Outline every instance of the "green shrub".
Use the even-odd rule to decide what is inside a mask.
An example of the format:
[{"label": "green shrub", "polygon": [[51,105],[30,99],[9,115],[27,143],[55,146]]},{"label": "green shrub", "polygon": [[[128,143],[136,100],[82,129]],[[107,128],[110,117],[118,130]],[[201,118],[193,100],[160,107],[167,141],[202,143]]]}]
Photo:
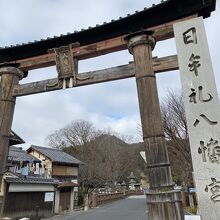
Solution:
[{"label": "green shrub", "polygon": [[185,210],[190,213],[194,215],[198,214],[197,213],[197,208],[196,207],[194,208],[190,207],[186,207]]}]

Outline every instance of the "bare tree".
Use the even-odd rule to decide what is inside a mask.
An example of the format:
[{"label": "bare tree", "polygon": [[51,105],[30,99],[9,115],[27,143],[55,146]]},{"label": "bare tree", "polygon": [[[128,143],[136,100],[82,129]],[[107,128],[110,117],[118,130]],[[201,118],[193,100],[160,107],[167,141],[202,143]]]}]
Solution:
[{"label": "bare tree", "polygon": [[95,138],[99,135],[100,135],[100,131],[96,130],[92,123],[89,122],[84,120],[77,120],[72,122],[72,123],[61,129],[56,131],[52,134],[47,137],[46,140],[49,146],[53,147],[58,148],[72,147],[84,145],[89,142]]},{"label": "bare tree", "polygon": [[109,130],[105,131],[96,130],[92,123],[82,120],[74,121],[69,125],[55,132],[46,138],[50,146],[63,149],[66,152],[72,155],[83,162],[84,164],[79,166],[79,182],[81,186],[82,197],[93,190],[98,188],[107,186],[113,188],[115,187],[115,183],[125,181],[131,172],[138,171],[138,160],[139,152],[135,152],[131,146],[121,139],[120,135],[116,134]]},{"label": "bare tree", "polygon": [[169,91],[167,96],[163,103],[162,102],[161,110],[164,129],[165,134],[168,141],[168,150],[170,158],[172,169],[174,174],[176,178],[183,182],[190,183],[192,180],[192,162],[189,142],[187,125],[184,106],[183,99],[182,95],[178,94],[177,92]]},{"label": "bare tree", "polygon": [[134,162],[135,157],[133,156],[133,152],[130,148],[129,145],[120,139],[112,135],[108,134],[102,134],[84,145],[76,146],[75,149],[71,148],[64,148],[65,151],[83,161],[85,163],[80,167],[79,176],[80,181],[87,189],[91,188],[93,189],[106,186],[113,187],[116,182],[121,182],[126,179],[130,172],[135,169]]}]

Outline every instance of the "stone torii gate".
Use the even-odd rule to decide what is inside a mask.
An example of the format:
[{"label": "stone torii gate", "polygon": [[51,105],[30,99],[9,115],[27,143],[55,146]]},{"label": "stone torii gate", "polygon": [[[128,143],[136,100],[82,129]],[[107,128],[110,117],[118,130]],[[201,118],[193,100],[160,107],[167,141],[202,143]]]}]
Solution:
[{"label": "stone torii gate", "polygon": [[[120,19],[116,20],[83,30],[74,33],[26,44],[3,48],[0,49],[0,67],[1,82],[0,105],[0,173],[1,179],[7,168],[6,164],[8,152],[9,138],[15,105],[16,97],[39,93],[116,80],[132,77],[136,78],[141,120],[142,124],[150,186],[151,192],[147,194],[147,211],[148,219],[153,220],[183,220],[184,216],[181,203],[180,192],[172,190],[173,186],[170,165],[161,118],[157,89],[155,73],[177,70],[179,67],[176,55],[162,58],[152,57],[152,50],[154,49],[156,42],[168,39],[174,37],[173,25],[179,22],[184,21],[200,16],[204,18],[208,17],[215,8],[215,0],[206,0],[182,1],[168,0],[152,7]],[[78,62],[81,60],[109,53],[127,49],[134,56],[134,62],[126,65],[101,70],[78,74]],[[24,84],[19,84],[19,80],[28,76],[28,71],[39,68],[51,66],[56,65],[58,74],[58,78],[45,80],[37,82]]]}]

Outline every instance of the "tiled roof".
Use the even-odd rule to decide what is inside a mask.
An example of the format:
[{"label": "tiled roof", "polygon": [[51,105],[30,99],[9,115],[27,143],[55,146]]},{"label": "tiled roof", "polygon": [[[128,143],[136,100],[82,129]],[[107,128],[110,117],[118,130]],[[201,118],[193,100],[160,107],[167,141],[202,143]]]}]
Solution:
[{"label": "tiled roof", "polygon": [[[85,31],[95,28],[110,24],[124,19],[130,17],[143,11],[150,10],[150,9],[155,7],[156,5],[156,4],[152,4],[152,6],[148,8],[146,6],[143,10],[139,11],[135,11],[135,13],[131,14],[127,14],[127,15],[123,17],[119,17],[118,19],[111,19],[113,20],[106,22],[101,23],[103,24],[96,24],[96,25],[92,27],[90,26],[86,28],[82,28],[81,30],[74,30],[73,32],[69,32],[65,34],[61,34],[58,36],[48,37],[45,39],[35,40],[31,42],[19,44],[7,46],[5,48],[17,47],[22,46],[29,44],[32,44],[48,40],[55,39],[66,36],[67,35],[76,34]],[[158,5],[157,6],[165,3],[167,1],[163,0],[165,1],[161,1],[161,3],[157,4]],[[168,1],[170,0],[166,0]]]},{"label": "tiled roof", "polygon": [[80,43],[81,46],[108,39],[138,31],[144,28],[145,29],[194,14],[198,14],[198,16],[209,17],[211,12],[215,10],[216,0],[165,0],[167,1],[162,0],[161,3],[156,5],[154,4],[149,8],[145,8],[141,11],[137,11],[133,14],[129,14],[116,20],[112,20],[109,22],[105,22],[102,24],[72,32],[73,33],[62,34],[59,36],[55,36],[51,38],[43,39],[37,41],[9,46],[10,47],[0,48],[0,63],[36,56],[44,54],[47,54],[48,49],[55,48],[77,42]]},{"label": "tiled roof", "polygon": [[71,182],[61,182],[63,183],[59,183],[58,186],[59,188],[70,187],[77,187],[78,185],[78,184]]},{"label": "tiled roof", "polygon": [[28,176],[24,177],[7,177],[5,178],[6,182],[10,183],[25,184],[43,184],[58,185],[58,181],[57,181],[53,179],[49,179],[37,177],[31,177]]},{"label": "tiled roof", "polygon": [[26,151],[30,152],[32,149],[37,151],[39,152],[48,158],[54,163],[71,164],[81,164],[82,162],[70,155],[66,153],[61,150],[52,148],[48,148],[39,146],[31,145],[31,147]]},{"label": "tiled roof", "polygon": [[12,146],[10,146],[9,149],[8,160],[11,161],[28,161],[33,163],[34,162],[40,162],[40,160],[39,160],[33,156],[29,154],[24,150],[23,150],[20,148]]},{"label": "tiled roof", "polygon": [[22,144],[26,142],[13,131],[11,129],[10,136],[10,145]]}]

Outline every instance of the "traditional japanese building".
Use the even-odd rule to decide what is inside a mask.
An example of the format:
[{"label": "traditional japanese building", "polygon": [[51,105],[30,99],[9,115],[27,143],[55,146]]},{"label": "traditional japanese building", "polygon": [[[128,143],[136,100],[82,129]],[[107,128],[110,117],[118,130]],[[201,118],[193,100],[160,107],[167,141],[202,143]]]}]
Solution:
[{"label": "traditional japanese building", "polygon": [[5,196],[3,211],[3,216],[12,218],[14,219],[26,217],[31,218],[42,218],[49,217],[54,215],[55,199],[55,193],[57,189],[57,182],[53,179],[48,179],[39,177],[27,176],[23,176],[15,174],[10,172],[6,172],[4,176],[5,182],[7,188],[7,192]]},{"label": "traditional japanese building", "polygon": [[21,149],[23,148],[12,146],[9,147],[8,162],[8,168],[11,172],[16,174],[20,174],[23,176],[38,176],[38,177],[42,175],[42,170],[41,161],[35,157],[29,154],[24,150]]},{"label": "traditional japanese building", "polygon": [[[23,139],[17,135],[14,131],[11,130],[9,136],[9,146],[4,146],[4,148],[13,145],[21,144],[25,143]],[[6,159],[7,163],[6,165],[5,163],[4,171],[2,177],[3,181],[2,179],[0,186],[1,184],[0,189],[0,208],[2,211],[3,202],[4,204],[4,199],[3,197],[5,193],[4,190],[5,189],[4,184],[4,174],[7,170],[10,165]],[[1,87],[0,89],[0,98],[1,96]],[[8,158],[8,155],[7,156]]]},{"label": "traditional japanese building", "polygon": [[5,172],[2,183],[1,187],[0,196],[3,197],[4,195],[4,203],[2,209],[3,216],[14,218],[18,218],[27,217],[31,218],[44,217],[48,217],[54,214],[55,200],[55,192],[57,189],[58,182],[54,179],[50,178],[44,178],[41,172],[41,161],[35,157],[29,154],[24,150],[19,147],[11,146],[9,147],[8,164],[7,164],[9,170]]},{"label": "traditional japanese building", "polygon": [[24,144],[25,142],[22,138],[18,136],[15,132],[11,130],[10,135],[9,146],[20,144]]},{"label": "traditional japanese building", "polygon": [[74,204],[78,203],[77,202],[77,194],[78,178],[78,174],[79,166],[82,162],[59,149],[49,148],[38,146],[33,145],[26,151],[31,155],[32,155],[40,160],[42,164],[42,167],[45,178],[54,178],[59,182],[58,186],[58,190],[56,193],[55,212],[67,210],[73,210]]}]

